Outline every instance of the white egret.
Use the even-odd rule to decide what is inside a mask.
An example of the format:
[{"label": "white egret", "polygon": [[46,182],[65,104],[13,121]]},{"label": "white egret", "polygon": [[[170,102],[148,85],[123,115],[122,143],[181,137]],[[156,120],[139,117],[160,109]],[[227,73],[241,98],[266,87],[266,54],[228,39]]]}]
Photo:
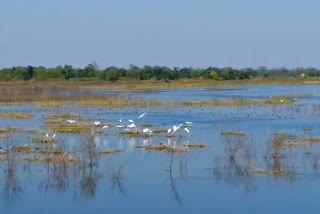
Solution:
[{"label": "white egret", "polygon": [[189,125],[193,123],[194,122],[189,121],[185,121],[185,123]]},{"label": "white egret", "polygon": [[170,127],[167,131],[168,134],[171,133],[172,129]]},{"label": "white egret", "polygon": [[69,122],[71,124],[77,122],[74,120],[67,120],[67,122]]},{"label": "white egret", "polygon": [[128,122],[133,123],[135,122],[131,119],[128,119]]},{"label": "white egret", "polygon": [[189,129],[187,127],[185,128],[183,129],[188,133],[190,133]]},{"label": "white egret", "polygon": [[121,123],[122,123],[122,116],[118,121]]},{"label": "white egret", "polygon": [[101,122],[99,121],[95,121],[94,123],[96,126],[101,124]]},{"label": "white egret", "polygon": [[143,133],[149,132],[149,128],[144,128],[143,131]]},{"label": "white egret", "polygon": [[123,125],[118,125],[115,127],[119,128],[123,128],[125,126]]},{"label": "white egret", "polygon": [[139,119],[143,117],[146,113],[144,113],[142,114],[137,118]]},{"label": "white egret", "polygon": [[174,124],[173,128],[173,132],[171,133],[175,133],[182,125],[182,124],[177,125],[179,126],[175,126]]},{"label": "white egret", "polygon": [[56,134],[53,134],[52,138],[55,138]]},{"label": "white egret", "polygon": [[127,125],[128,128],[132,128],[137,126],[133,123],[129,125]]},{"label": "white egret", "polygon": [[103,126],[102,129],[105,129],[110,127],[107,125]]}]

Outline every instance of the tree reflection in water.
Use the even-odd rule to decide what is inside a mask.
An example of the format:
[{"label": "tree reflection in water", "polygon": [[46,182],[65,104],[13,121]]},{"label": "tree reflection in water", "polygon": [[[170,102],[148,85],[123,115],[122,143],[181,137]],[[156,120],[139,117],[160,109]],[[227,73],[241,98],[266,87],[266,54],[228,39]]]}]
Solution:
[{"label": "tree reflection in water", "polygon": [[126,189],[124,183],[124,177],[123,172],[125,164],[123,164],[118,167],[116,167],[112,169],[111,170],[112,174],[111,175],[112,188],[111,186],[112,191],[116,191],[115,190],[121,193],[121,194],[125,194],[126,193]]}]

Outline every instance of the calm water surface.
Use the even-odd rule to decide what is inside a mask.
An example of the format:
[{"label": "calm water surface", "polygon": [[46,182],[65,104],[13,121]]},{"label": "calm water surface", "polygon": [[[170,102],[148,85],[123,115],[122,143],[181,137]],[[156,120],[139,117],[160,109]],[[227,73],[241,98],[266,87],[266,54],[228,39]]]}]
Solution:
[{"label": "calm water surface", "polygon": [[[119,136],[119,129],[114,127],[92,135],[99,150],[113,149],[121,152],[99,157],[93,167],[84,167],[80,169],[78,165],[69,165],[20,161],[14,174],[9,177],[5,157],[1,155],[0,204],[0,213],[60,213],[239,213],[318,213],[320,208],[318,201],[320,197],[320,152],[318,144],[303,143],[302,146],[282,148],[280,158],[264,158],[275,133],[286,133],[294,136],[319,138],[320,134],[319,124],[320,108],[319,96],[320,86],[251,86],[161,90],[149,91],[93,91],[89,93],[122,95],[131,99],[155,101],[174,101],[220,99],[258,99],[281,95],[294,95],[297,101],[293,104],[228,107],[166,107],[113,109],[98,107],[78,107],[67,105],[60,108],[41,108],[30,106],[1,106],[0,111],[16,111],[37,114],[33,119],[0,119],[0,128],[12,127],[33,130],[41,130],[44,134],[15,133],[13,138],[17,144],[39,146],[31,139],[53,132],[45,125],[45,117],[64,112],[78,114],[82,117],[98,120],[105,124],[120,125],[119,119],[123,118],[122,124],[129,125],[128,119],[133,119],[138,127],[142,124],[152,124],[153,129],[168,129],[174,125],[185,124],[185,120],[194,122],[188,126],[190,133],[185,132],[181,127],[172,137],[165,133],[154,134],[152,138]],[[161,143],[180,146],[186,143],[198,144],[202,143],[208,146],[203,149],[190,149],[184,152],[171,153],[145,150],[137,147],[150,144],[155,146]],[[58,134],[56,145],[74,154],[86,135]],[[226,151],[226,145],[232,141],[242,140],[250,148],[241,153],[231,162]],[[250,171],[255,168],[271,171],[278,168],[289,173],[282,175],[254,174]],[[243,138],[239,137],[230,138],[220,133],[237,130],[246,134]],[[0,139],[1,148],[5,148],[5,139]],[[138,119],[137,117],[145,112],[145,117]],[[294,139],[291,143],[297,143]]]}]

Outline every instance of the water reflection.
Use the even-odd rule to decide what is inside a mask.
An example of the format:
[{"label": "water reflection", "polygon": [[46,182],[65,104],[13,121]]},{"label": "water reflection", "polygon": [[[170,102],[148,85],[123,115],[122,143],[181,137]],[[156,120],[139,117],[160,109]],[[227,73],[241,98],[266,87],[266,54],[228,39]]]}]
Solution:
[{"label": "water reflection", "polygon": [[111,186],[112,191],[117,191],[122,194],[125,194],[126,192],[126,190],[124,182],[124,177],[123,172],[124,168],[124,164],[123,164],[118,167],[112,169],[111,179],[112,183],[112,188]]},{"label": "water reflection", "polygon": [[5,174],[5,178],[3,179],[4,183],[4,194],[5,198],[8,202],[15,201],[15,200],[20,198],[22,190],[22,188],[19,182],[19,179],[17,173],[14,171],[6,171]]},{"label": "water reflection", "polygon": [[94,199],[95,197],[98,184],[98,181],[101,176],[97,168],[93,168],[91,166],[89,170],[83,170],[82,172],[82,176],[80,182],[80,186],[82,195],[87,199]]}]

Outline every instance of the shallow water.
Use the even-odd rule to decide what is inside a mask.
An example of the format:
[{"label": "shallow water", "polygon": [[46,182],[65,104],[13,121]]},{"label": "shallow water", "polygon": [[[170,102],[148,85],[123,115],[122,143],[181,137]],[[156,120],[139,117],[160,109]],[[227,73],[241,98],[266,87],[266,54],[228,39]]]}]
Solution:
[{"label": "shallow water", "polygon": [[[15,173],[8,177],[6,160],[1,162],[0,205],[0,213],[119,213],[296,213],[316,213],[320,207],[316,201],[320,195],[317,187],[320,183],[320,150],[317,144],[304,143],[302,146],[283,149],[281,158],[264,158],[267,148],[275,133],[281,132],[296,136],[320,137],[320,132],[317,127],[320,113],[319,96],[320,86],[298,86],[250,86],[189,89],[175,89],[148,91],[91,91],[91,93],[123,95],[146,100],[176,101],[218,99],[255,99],[281,95],[295,95],[298,102],[288,105],[270,105],[227,107],[166,107],[113,109],[97,107],[78,107],[67,105],[60,108],[43,108],[28,106],[1,106],[0,111],[16,111],[36,114],[35,118],[26,120],[0,118],[0,128],[11,127],[43,131],[37,135],[22,133],[14,134],[13,138],[17,144],[29,144],[34,147],[39,146],[31,140],[52,132],[45,124],[46,117],[61,112],[77,113],[82,117],[98,120],[105,124],[118,125],[121,116],[125,125],[129,124],[128,119],[133,119],[137,125],[144,124],[153,124],[152,129],[167,129],[175,125],[184,124],[186,120],[194,123],[189,127],[190,133],[185,132],[181,127],[172,137],[165,133],[154,134],[152,138],[138,137],[130,137],[119,135],[120,129],[113,127],[94,134],[94,140],[99,149],[113,149],[122,151],[118,153],[100,156],[93,167],[80,168],[76,165],[65,166],[61,164],[29,162],[20,160]],[[225,151],[228,138],[220,134],[227,131],[241,131],[247,135],[243,138],[253,151],[251,156],[241,155],[231,162]],[[135,147],[148,144],[157,145],[161,143],[181,145],[185,143],[197,144],[202,143],[208,146],[203,149],[190,149],[184,152],[172,153],[146,150]],[[57,134],[57,146],[65,149],[72,154],[79,146],[85,134]],[[248,166],[265,170],[280,169],[291,173],[284,175],[253,174],[248,171]],[[0,139],[1,147],[5,147],[5,140]],[[145,112],[145,116],[140,119],[136,118]]]}]

